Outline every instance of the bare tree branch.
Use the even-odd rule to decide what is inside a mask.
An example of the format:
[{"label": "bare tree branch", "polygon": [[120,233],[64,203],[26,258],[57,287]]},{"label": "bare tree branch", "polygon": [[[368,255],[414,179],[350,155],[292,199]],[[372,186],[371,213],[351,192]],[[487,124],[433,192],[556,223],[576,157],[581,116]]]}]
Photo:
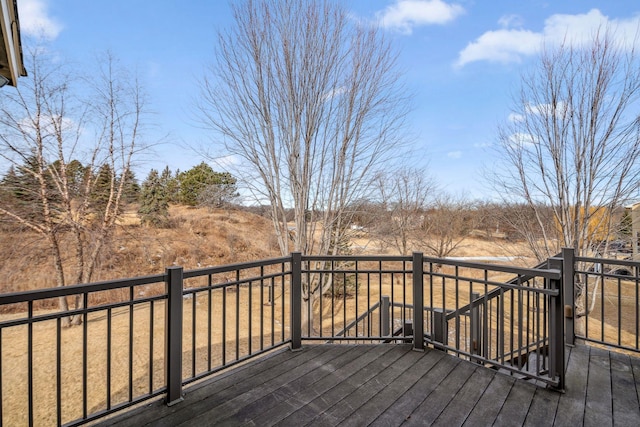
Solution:
[{"label": "bare tree branch", "polygon": [[538,231],[532,234],[531,230],[521,229],[539,260],[554,255],[562,247],[574,247],[579,255],[587,255],[603,241],[607,242],[615,227],[613,213],[636,195],[640,182],[640,117],[637,109],[640,92],[640,68],[635,51],[616,43],[614,31],[608,28],[597,31],[589,45],[574,45],[568,41],[558,47],[543,49],[536,67],[523,77],[520,93],[515,100],[512,120],[499,131],[499,145],[505,166],[495,180],[498,189],[508,202],[525,203],[534,214]]},{"label": "bare tree branch", "polygon": [[[0,105],[0,156],[11,165],[17,177],[2,184],[7,200],[0,209],[0,216],[27,227],[43,236],[49,243],[57,286],[90,282],[96,268],[100,252],[112,232],[121,213],[127,175],[131,173],[131,163],[134,156],[143,146],[140,141],[141,124],[145,113],[145,105],[139,82],[126,77],[116,66],[114,57],[108,53],[99,63],[102,72],[97,79],[92,80],[92,89],[82,86],[84,80],[78,76],[73,77],[48,57],[46,48],[28,49],[29,77],[17,91],[3,96]],[[108,171],[109,184],[105,204],[95,203],[97,179],[103,171]],[[73,251],[67,250],[60,245],[64,238],[72,238]],[[96,129],[96,138],[87,144],[87,135],[92,129]],[[60,298],[60,308],[66,311],[69,307],[67,298]],[[63,257],[64,252],[74,252],[70,262]],[[80,321],[80,317],[64,319],[67,323]],[[79,98],[80,93],[91,98],[85,101]],[[82,301],[76,296],[76,307],[80,307]]]},{"label": "bare tree branch", "polygon": [[[407,109],[406,97],[395,69],[395,54],[377,28],[355,24],[338,2],[324,0],[300,1],[248,0],[234,5],[235,26],[218,36],[216,61],[202,81],[199,109],[203,124],[216,132],[227,153],[242,159],[244,168],[237,176],[244,177],[261,204],[267,200],[281,253],[286,254],[292,250],[320,254],[337,253],[351,221],[349,205],[370,192],[375,167],[401,147],[403,135],[402,128]],[[285,211],[289,207],[294,209],[294,232],[290,233]],[[303,290],[304,298],[309,298],[313,287]]]}]

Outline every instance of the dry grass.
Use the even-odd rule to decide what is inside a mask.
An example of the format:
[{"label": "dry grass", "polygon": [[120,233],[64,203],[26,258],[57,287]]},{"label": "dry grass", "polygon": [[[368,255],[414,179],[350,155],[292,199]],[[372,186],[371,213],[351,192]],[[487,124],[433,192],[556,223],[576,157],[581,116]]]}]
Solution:
[{"label": "dry grass", "polygon": [[[116,233],[104,248],[92,281],[97,281],[162,273],[166,266],[180,265],[187,269],[267,258],[279,253],[270,243],[272,234],[269,221],[264,218],[243,211],[195,209],[174,205],[170,210],[170,216],[173,227],[164,229],[141,227],[134,212],[127,212]],[[5,278],[0,285],[0,293],[15,292],[40,288],[48,288],[56,286],[47,243],[42,237],[31,232],[23,231],[17,236],[14,232],[0,231],[0,247],[4,256],[0,265],[0,277]],[[72,259],[65,259],[65,266],[69,271],[73,270]],[[63,247],[71,243],[63,239]]]},{"label": "dry grass", "polygon": [[[131,391],[133,398],[156,390],[164,385],[165,345],[164,341],[165,315],[164,301],[154,303],[153,317],[150,303],[140,304],[131,311],[127,308],[113,309],[109,335],[107,311],[102,311],[89,314],[86,324],[87,341],[85,349],[83,342],[84,326],[58,329],[56,321],[37,322],[33,330],[33,408],[35,425],[55,425],[57,414],[56,397],[58,380],[61,388],[61,403],[60,410],[63,423],[83,417],[82,395],[86,393],[86,409],[89,414],[107,409],[107,395],[112,406],[129,401]],[[250,311],[245,291],[237,313],[230,309],[226,314],[226,336],[223,341],[220,305],[222,290],[214,294],[212,327],[210,336],[206,325],[209,309],[206,295],[200,295],[194,302],[185,299],[183,334],[183,374],[185,378],[207,371],[210,362],[214,368],[223,364],[222,342],[226,342],[224,357],[227,363],[247,354],[250,340],[253,351],[271,343],[260,341],[260,327],[262,319],[263,332],[270,338],[272,330],[277,343],[282,333],[283,322],[278,318],[271,330],[271,306],[259,310],[259,298],[255,296]],[[3,417],[4,425],[28,425],[28,393],[27,326],[8,328],[2,335],[3,361],[2,365]],[[60,342],[60,376],[56,372],[58,338]],[[83,357],[86,353],[86,390],[83,390]],[[250,316],[253,324],[251,336],[247,325]],[[132,360],[129,360],[130,339],[133,344]],[[195,331],[191,328],[194,314],[197,321]],[[211,339],[211,359],[207,356]],[[239,336],[236,354],[236,332]],[[106,362],[110,353],[110,369]],[[236,331],[236,319],[240,327]]]}]

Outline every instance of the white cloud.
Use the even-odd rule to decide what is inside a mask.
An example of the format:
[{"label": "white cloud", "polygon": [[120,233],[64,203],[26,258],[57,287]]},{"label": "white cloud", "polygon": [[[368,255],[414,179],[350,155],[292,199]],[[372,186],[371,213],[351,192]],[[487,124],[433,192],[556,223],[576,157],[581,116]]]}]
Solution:
[{"label": "white cloud", "polygon": [[347,89],[344,87],[340,87],[332,89],[325,94],[323,96],[323,100],[328,101],[326,100],[330,100],[333,98],[341,95],[347,92]]},{"label": "white cloud", "polygon": [[551,115],[555,112],[556,116],[562,116],[567,114],[569,110],[570,105],[564,101],[560,100],[555,103],[555,105],[549,104],[539,104],[535,105],[529,104],[526,107],[527,113],[538,115]]},{"label": "white cloud", "polygon": [[462,157],[462,152],[460,151],[453,151],[447,153],[447,157],[451,158],[452,159],[458,159]]},{"label": "white cloud", "polygon": [[[40,115],[37,124],[39,125],[41,134],[45,137],[52,137],[58,134],[57,128],[59,128],[60,132],[65,133],[75,131],[78,127],[78,123],[73,119],[68,117],[45,115]],[[30,135],[35,136],[36,132],[35,124],[28,118],[24,118],[18,124],[20,132]]]},{"label": "white cloud", "polygon": [[510,142],[515,145],[523,147],[531,146],[535,144],[535,138],[533,135],[526,133],[513,133],[509,138]]},{"label": "white cloud", "polygon": [[[498,30],[487,31],[474,41],[469,43],[459,54],[456,66],[461,67],[471,62],[484,60],[492,62],[505,63],[520,62],[524,57],[532,55],[538,52],[543,43],[552,45],[561,43],[566,40],[572,43],[581,43],[589,41],[599,29],[611,28],[619,42],[629,47],[638,42],[637,34],[640,27],[640,15],[625,19],[611,19],[604,15],[597,9],[592,9],[588,13],[575,15],[555,14],[546,19],[542,32],[535,32],[530,30],[505,28]],[[514,25],[514,21],[508,17],[502,17],[499,22],[502,27]]]},{"label": "white cloud", "polygon": [[505,15],[501,17],[498,21],[498,23],[501,27],[506,28],[521,27],[523,24],[523,20],[521,16],[513,14],[509,15]]},{"label": "white cloud", "polygon": [[524,107],[525,111],[524,114],[518,113],[510,113],[508,116],[508,121],[513,122],[523,122],[525,119],[525,115],[537,115],[550,116],[553,114],[560,118],[569,116],[570,106],[567,102],[561,100],[554,104],[556,105],[548,104],[528,104]]},{"label": "white cloud", "polygon": [[520,122],[524,121],[524,115],[517,113],[510,113],[508,117],[508,121],[513,122]]},{"label": "white cloud", "polygon": [[[36,138],[41,138],[45,147],[45,151],[44,155],[51,161],[59,157],[57,149],[57,140],[60,136],[64,139],[74,140],[76,138],[82,140],[85,135],[85,128],[82,123],[68,116],[55,116],[43,114],[36,118],[32,117],[25,117],[18,122],[16,131],[32,141]],[[76,157],[75,151],[83,144],[71,145],[65,149],[63,155],[69,160]]]},{"label": "white cloud", "polygon": [[476,142],[478,143],[474,143],[473,146],[475,148],[485,148],[490,147],[493,145],[489,142]]},{"label": "white cloud", "polygon": [[53,18],[48,15],[48,4],[47,0],[18,0],[18,9],[21,31],[28,35],[38,37],[43,37],[50,40],[54,39],[58,36],[62,29],[62,25]]},{"label": "white cloud", "polygon": [[218,166],[226,170],[227,169],[237,165],[241,163],[239,158],[237,156],[233,155],[227,155],[229,156],[225,156],[214,159],[214,163]]},{"label": "white cloud", "polygon": [[383,27],[397,30],[405,34],[411,34],[414,27],[423,25],[444,24],[453,20],[466,11],[459,4],[450,4],[442,0],[396,0],[395,4],[388,7],[383,11],[377,14],[378,19]]},{"label": "white cloud", "polygon": [[476,41],[471,43],[459,54],[459,58],[456,65],[460,67],[475,61],[486,60],[503,63],[516,62],[520,62],[523,55],[530,55],[534,53],[539,49],[542,39],[542,35],[526,30],[516,30],[500,29],[502,30],[489,31],[480,36]]}]

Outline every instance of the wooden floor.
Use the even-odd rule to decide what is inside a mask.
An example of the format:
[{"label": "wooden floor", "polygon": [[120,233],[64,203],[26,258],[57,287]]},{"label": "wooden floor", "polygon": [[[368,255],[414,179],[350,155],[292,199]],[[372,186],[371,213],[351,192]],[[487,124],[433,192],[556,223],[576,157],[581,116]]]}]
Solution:
[{"label": "wooden floor", "polygon": [[564,426],[640,426],[640,359],[587,346],[567,348],[568,371],[566,393],[562,394],[459,359],[436,350],[413,351],[409,345],[325,345],[306,345],[299,353],[284,350],[230,371],[187,389],[184,402],[169,407],[157,402],[105,421],[103,425],[136,426],[150,425],[185,426],[229,425],[352,426],[441,425],[446,427],[499,425]]}]

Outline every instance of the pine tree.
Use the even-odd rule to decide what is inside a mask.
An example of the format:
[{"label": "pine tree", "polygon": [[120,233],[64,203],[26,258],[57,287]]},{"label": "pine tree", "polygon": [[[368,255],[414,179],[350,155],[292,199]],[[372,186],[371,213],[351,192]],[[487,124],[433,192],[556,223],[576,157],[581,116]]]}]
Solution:
[{"label": "pine tree", "polygon": [[[9,206],[22,216],[36,223],[42,223],[43,207],[44,200],[41,193],[42,189],[36,176],[40,174],[38,160],[33,156],[27,158],[24,164],[17,167],[11,167],[2,181],[3,193],[3,203]],[[42,175],[45,182],[44,196],[52,212],[56,212],[59,206],[60,198],[55,189],[55,185],[50,176],[48,167],[44,165]]]},{"label": "pine tree", "polygon": [[160,176],[160,180],[161,184],[165,190],[167,197],[168,203],[178,203],[179,191],[179,183],[176,177],[181,173],[177,169],[174,177],[168,165],[162,172]]},{"label": "pine tree", "polygon": [[177,180],[179,184],[179,201],[184,204],[192,206],[200,205],[211,207],[220,207],[237,197],[236,179],[229,172],[215,172],[207,163],[202,163],[188,170],[177,175]]},{"label": "pine tree", "polygon": [[103,214],[108,203],[112,192],[112,186],[117,186],[113,170],[108,164],[104,164],[99,168],[97,175],[94,179],[94,183],[91,195],[91,204],[94,211],[99,215]]},{"label": "pine tree", "polygon": [[168,200],[166,191],[162,183],[157,170],[152,169],[142,185],[141,196],[141,205],[138,211],[140,215],[142,223],[157,227],[166,226],[168,218]]},{"label": "pine tree", "polygon": [[141,188],[137,180],[133,171],[127,170],[124,175],[123,202],[126,204],[133,203],[139,200]]}]

